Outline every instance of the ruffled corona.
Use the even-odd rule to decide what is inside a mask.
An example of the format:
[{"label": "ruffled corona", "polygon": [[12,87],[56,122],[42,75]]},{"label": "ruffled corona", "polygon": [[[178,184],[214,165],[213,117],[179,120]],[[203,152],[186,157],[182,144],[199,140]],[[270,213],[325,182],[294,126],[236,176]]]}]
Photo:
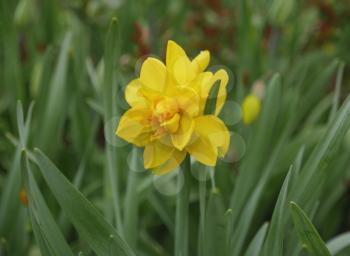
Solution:
[{"label": "ruffled corona", "polygon": [[[210,55],[208,51],[203,51],[191,61],[182,48],[173,41],[169,41],[167,47],[166,64],[155,58],[150,57],[146,59],[142,65],[139,77],[128,84],[125,91],[125,98],[131,108],[125,112],[119,123],[116,134],[128,142],[144,148],[144,167],[153,171],[157,174],[163,174],[176,168],[184,159],[187,153],[191,154],[197,161],[209,166],[215,166],[218,157],[223,157],[228,150],[230,139],[228,130],[224,123],[218,117],[226,99],[226,87],[228,80],[228,76],[225,70],[221,69],[214,73],[205,71],[209,63]],[[221,81],[217,98],[215,112],[211,115],[205,115],[204,111],[207,98],[212,87],[217,81]]]}]

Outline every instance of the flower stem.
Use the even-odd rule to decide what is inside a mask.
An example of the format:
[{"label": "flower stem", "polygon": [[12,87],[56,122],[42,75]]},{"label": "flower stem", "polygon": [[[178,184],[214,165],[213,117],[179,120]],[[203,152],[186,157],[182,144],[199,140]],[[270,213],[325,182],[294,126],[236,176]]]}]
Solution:
[{"label": "flower stem", "polygon": [[137,240],[138,234],[137,230],[138,224],[138,217],[139,199],[137,191],[137,187],[140,179],[140,172],[134,171],[143,167],[138,165],[138,159],[140,156],[138,149],[135,146],[132,150],[131,170],[128,174],[127,187],[125,198],[124,213],[124,228],[125,238],[129,245],[135,250],[137,246]]},{"label": "flower stem", "polygon": [[174,252],[175,250],[174,256],[188,256],[188,224],[189,201],[190,189],[191,167],[190,158],[188,155],[181,166],[181,170],[183,173],[184,181],[183,184],[180,178],[178,180],[178,186],[182,186],[177,195],[176,209],[175,232],[175,245]]},{"label": "flower stem", "polygon": [[206,173],[204,172],[199,175],[203,175],[204,179],[200,179],[199,182],[199,210],[200,216],[198,240],[198,256],[204,255],[204,251],[205,249],[204,245],[205,225],[206,197],[206,181],[205,179]]}]

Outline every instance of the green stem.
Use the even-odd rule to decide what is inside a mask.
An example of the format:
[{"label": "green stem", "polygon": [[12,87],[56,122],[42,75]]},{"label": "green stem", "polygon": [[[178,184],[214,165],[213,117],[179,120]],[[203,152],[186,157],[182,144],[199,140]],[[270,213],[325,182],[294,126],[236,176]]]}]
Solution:
[{"label": "green stem", "polygon": [[127,187],[125,199],[124,216],[124,231],[126,240],[133,249],[136,249],[137,245],[137,240],[138,234],[137,230],[138,224],[138,213],[139,199],[137,191],[138,184],[140,177],[140,173],[134,170],[139,169],[144,167],[138,165],[138,157],[140,157],[138,150],[135,146],[132,150],[131,170],[129,170],[128,175]]},{"label": "green stem", "polygon": [[205,251],[204,245],[205,225],[205,218],[206,198],[206,179],[205,181],[206,172],[203,172],[204,178],[204,180],[199,180],[199,196],[200,216],[199,231],[198,240],[198,254],[199,256],[204,255],[204,249]]},{"label": "green stem", "polygon": [[175,225],[175,245],[174,252],[175,250],[174,256],[188,256],[188,223],[189,201],[190,189],[191,167],[190,158],[188,155],[181,166],[181,171],[183,172],[184,180],[183,185],[181,179],[178,179],[178,186],[183,186],[177,195]]}]

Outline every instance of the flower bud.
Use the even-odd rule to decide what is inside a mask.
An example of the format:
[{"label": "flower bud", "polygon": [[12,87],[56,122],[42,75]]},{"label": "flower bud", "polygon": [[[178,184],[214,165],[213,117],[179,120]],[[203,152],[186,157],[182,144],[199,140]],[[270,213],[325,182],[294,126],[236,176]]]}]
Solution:
[{"label": "flower bud", "polygon": [[260,112],[261,108],[261,102],[260,98],[252,94],[250,94],[244,98],[244,100],[242,104],[243,119],[243,123],[246,125],[248,125],[254,122],[258,116]]}]

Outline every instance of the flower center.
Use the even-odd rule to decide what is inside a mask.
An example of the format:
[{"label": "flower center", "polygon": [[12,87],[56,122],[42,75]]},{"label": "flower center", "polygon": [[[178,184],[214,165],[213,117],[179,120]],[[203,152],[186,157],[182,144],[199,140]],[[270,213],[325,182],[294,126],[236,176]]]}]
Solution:
[{"label": "flower center", "polygon": [[153,136],[155,140],[156,139],[160,137],[166,133],[174,133],[178,130],[180,118],[179,109],[178,105],[175,99],[170,98],[166,98],[161,100],[155,105],[152,116],[152,125],[155,132]]}]

